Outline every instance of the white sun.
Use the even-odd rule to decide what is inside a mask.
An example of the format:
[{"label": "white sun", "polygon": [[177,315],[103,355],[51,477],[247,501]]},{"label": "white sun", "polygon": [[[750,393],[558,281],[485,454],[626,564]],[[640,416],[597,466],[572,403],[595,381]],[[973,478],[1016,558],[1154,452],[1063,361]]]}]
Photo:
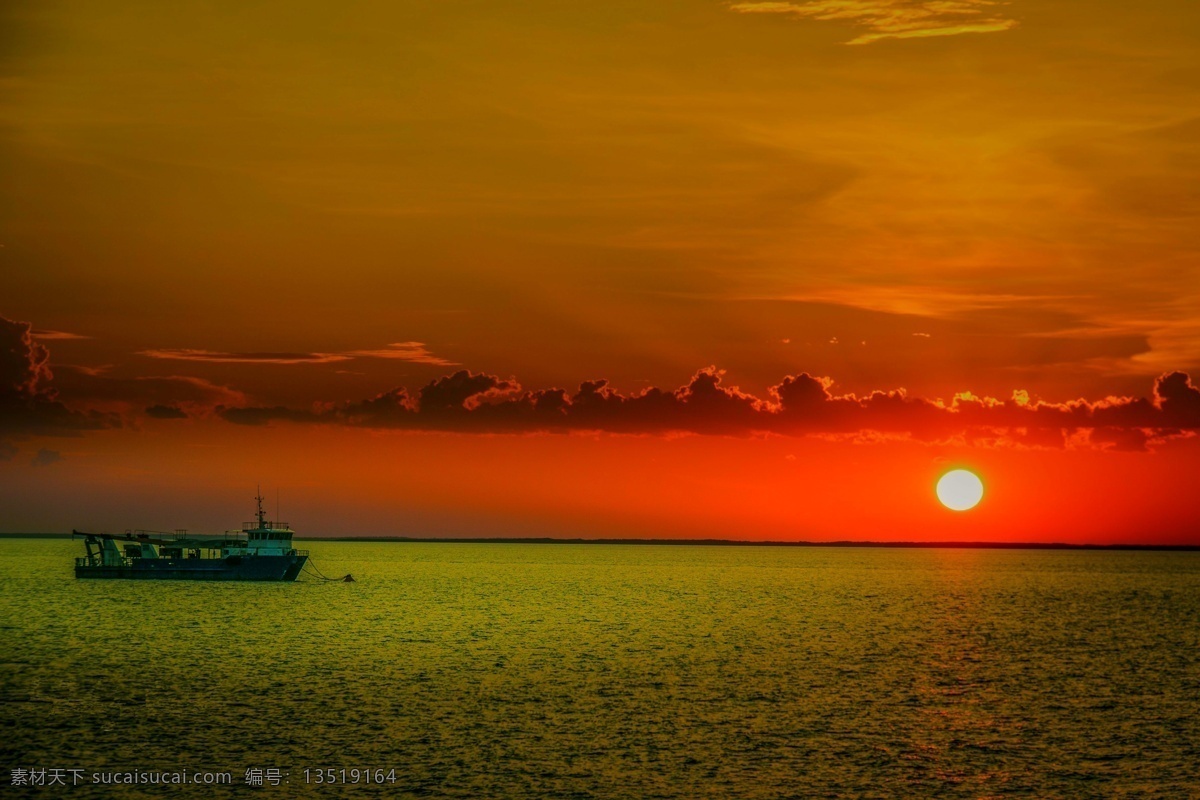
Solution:
[{"label": "white sun", "polygon": [[983,484],[977,475],[965,469],[957,469],[948,472],[941,477],[937,483],[936,492],[939,500],[946,507],[955,511],[964,511],[975,507],[983,497]]}]

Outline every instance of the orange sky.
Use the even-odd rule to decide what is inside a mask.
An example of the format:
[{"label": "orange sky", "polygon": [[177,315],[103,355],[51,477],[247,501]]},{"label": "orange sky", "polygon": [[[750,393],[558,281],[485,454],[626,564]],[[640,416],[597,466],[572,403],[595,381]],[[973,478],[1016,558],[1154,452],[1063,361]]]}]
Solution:
[{"label": "orange sky", "polygon": [[[1200,542],[1194,474],[1200,465],[1200,391],[1177,371],[1200,379],[1200,7],[1193,2],[852,0],[475,3],[49,3],[18,0],[0,8],[0,531],[143,527],[218,530],[242,522],[255,483],[281,489],[294,526],[312,534],[668,536],[768,539],[947,539]],[[951,465],[977,468],[988,490],[980,508],[956,515],[937,505],[931,485]],[[813,402],[784,402],[772,389],[801,374],[828,378]],[[602,380],[620,396],[589,412],[580,383]],[[709,364],[723,371],[715,390],[676,392]],[[422,386],[463,369],[485,378]]]}]

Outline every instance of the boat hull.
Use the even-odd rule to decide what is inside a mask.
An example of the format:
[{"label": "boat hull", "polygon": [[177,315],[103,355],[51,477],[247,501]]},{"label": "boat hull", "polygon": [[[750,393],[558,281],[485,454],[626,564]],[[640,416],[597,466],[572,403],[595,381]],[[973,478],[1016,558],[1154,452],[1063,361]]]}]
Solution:
[{"label": "boat hull", "polygon": [[308,555],[257,555],[253,556],[235,556],[217,559],[179,559],[153,558],[133,559],[122,565],[75,565],[75,578],[94,579],[196,580],[201,581],[295,581],[307,560]]}]

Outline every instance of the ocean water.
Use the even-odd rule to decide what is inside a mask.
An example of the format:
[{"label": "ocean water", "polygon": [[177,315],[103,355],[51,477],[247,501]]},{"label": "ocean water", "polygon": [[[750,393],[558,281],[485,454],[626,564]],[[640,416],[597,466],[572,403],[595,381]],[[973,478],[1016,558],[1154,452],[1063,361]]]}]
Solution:
[{"label": "ocean water", "polygon": [[[220,797],[256,791],[263,796],[509,798],[882,798],[906,797],[1200,798],[1200,553],[1168,553],[490,544],[306,543],[323,573],[354,573],[358,583],[226,584],[74,580],[71,569],[80,541],[0,539],[0,781],[11,796]],[[92,774],[150,771],[229,771],[235,784],[229,788],[93,786]],[[79,785],[38,789],[7,788],[14,769],[83,769]],[[315,783],[315,770],[382,768],[385,784]],[[246,771],[279,769],[280,786],[246,787]]]}]

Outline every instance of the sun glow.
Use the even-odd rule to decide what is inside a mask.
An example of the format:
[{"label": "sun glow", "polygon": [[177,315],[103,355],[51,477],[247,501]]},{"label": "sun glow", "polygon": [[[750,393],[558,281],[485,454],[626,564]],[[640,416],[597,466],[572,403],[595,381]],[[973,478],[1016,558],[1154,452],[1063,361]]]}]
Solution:
[{"label": "sun glow", "polygon": [[939,479],[936,490],[939,501],[946,507],[955,511],[964,511],[975,507],[983,497],[983,485],[978,476],[968,470],[957,469],[948,472]]}]

